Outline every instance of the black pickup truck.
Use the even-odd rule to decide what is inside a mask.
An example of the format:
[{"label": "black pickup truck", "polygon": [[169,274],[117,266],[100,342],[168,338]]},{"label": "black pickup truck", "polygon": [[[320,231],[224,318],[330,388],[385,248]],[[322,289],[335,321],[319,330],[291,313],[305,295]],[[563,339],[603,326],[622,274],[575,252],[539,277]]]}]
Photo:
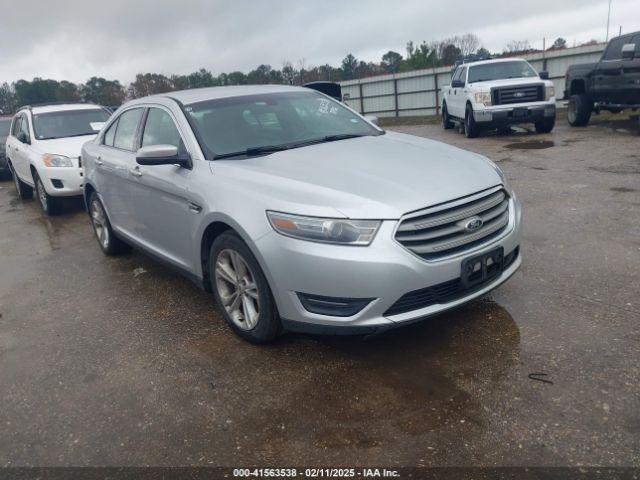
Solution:
[{"label": "black pickup truck", "polygon": [[634,32],[614,38],[609,42],[601,58],[597,63],[572,65],[568,69],[566,75],[566,89],[564,93],[564,98],[569,100],[567,117],[569,122],[572,126],[583,126],[588,123],[592,112],[598,112],[604,110],[616,113],[628,108],[636,110],[640,107],[640,32]]}]

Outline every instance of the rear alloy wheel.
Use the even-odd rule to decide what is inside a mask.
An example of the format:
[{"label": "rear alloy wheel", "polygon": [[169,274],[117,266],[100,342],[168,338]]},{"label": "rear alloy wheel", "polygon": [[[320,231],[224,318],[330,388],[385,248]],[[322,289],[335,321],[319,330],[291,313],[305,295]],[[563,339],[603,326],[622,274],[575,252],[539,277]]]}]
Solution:
[{"label": "rear alloy wheel", "polygon": [[13,167],[10,163],[9,167],[10,167],[11,174],[13,178],[15,187],[19,198],[23,200],[32,199],[33,197],[33,188],[20,180]]},{"label": "rear alloy wheel", "polygon": [[41,206],[44,213],[49,216],[57,214],[59,212],[61,204],[61,199],[54,197],[50,196],[46,191],[43,184],[41,179],[37,173],[38,172],[34,172],[34,180],[35,186],[36,196]]},{"label": "rear alloy wheel", "polygon": [[227,232],[216,238],[211,247],[210,258],[211,286],[226,321],[239,336],[253,343],[266,343],[276,338],[280,333],[282,329],[273,298],[265,277],[257,261],[247,246],[235,233]]},{"label": "rear alloy wheel", "polygon": [[466,109],[465,118],[465,134],[467,138],[476,138],[479,133],[479,129],[476,123],[471,105],[467,105]]},{"label": "rear alloy wheel", "polygon": [[454,125],[449,116],[446,103],[444,103],[442,109],[442,123],[443,129],[448,130],[454,128]]},{"label": "rear alloy wheel", "polygon": [[588,95],[580,94],[582,95],[572,95],[569,100],[568,104],[567,117],[568,123],[572,126],[586,126],[588,123],[593,110],[593,102]]},{"label": "rear alloy wheel", "polygon": [[93,229],[101,249],[106,256],[112,256],[131,250],[130,246],[118,238],[114,233],[104,208],[97,194],[92,192],[89,202],[89,214],[91,218]]}]

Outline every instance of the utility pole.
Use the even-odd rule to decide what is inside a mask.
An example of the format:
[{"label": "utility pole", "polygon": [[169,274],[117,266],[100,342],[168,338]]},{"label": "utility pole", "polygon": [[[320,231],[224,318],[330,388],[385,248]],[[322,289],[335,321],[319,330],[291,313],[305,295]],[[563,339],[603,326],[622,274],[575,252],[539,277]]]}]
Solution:
[{"label": "utility pole", "polygon": [[609,32],[610,20],[611,6],[612,0],[609,0],[608,7],[607,25],[606,34],[606,40],[608,43],[609,37]]}]

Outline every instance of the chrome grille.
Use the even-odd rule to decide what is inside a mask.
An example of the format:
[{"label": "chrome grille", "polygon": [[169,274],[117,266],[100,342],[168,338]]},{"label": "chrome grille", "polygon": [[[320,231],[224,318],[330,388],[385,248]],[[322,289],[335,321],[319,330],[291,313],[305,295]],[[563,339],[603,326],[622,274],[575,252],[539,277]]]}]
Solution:
[{"label": "chrome grille", "polygon": [[544,97],[543,85],[527,85],[525,86],[497,88],[492,89],[492,104],[496,105],[542,101]]},{"label": "chrome grille", "polygon": [[[401,221],[395,235],[396,240],[405,247],[416,254],[426,259],[435,259],[465,250],[499,235],[507,227],[509,220],[509,199],[507,194],[503,189],[488,191],[485,195],[479,194],[473,195],[469,201],[463,202],[458,201],[424,210],[408,217]],[[464,225],[473,217],[479,217],[482,221],[482,226],[474,231],[469,231]]]}]

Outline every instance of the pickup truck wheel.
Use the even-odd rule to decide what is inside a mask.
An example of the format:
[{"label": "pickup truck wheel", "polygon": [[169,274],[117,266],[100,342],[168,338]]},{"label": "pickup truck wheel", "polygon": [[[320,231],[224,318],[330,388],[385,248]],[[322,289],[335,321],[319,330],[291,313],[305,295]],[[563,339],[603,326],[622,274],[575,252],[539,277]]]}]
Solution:
[{"label": "pickup truck wheel", "polygon": [[475,121],[471,105],[467,105],[466,109],[465,118],[465,134],[467,138],[476,138],[479,133],[479,129]]},{"label": "pickup truck wheel", "polygon": [[112,256],[132,250],[131,247],[116,236],[111,226],[105,210],[96,192],[92,192],[89,201],[89,213],[91,220],[93,229],[101,249],[105,255]]},{"label": "pickup truck wheel", "polygon": [[15,187],[19,198],[23,200],[32,199],[33,197],[33,188],[20,180],[14,169],[12,164],[10,162],[9,166],[14,182]]},{"label": "pickup truck wheel", "polygon": [[584,126],[588,124],[593,108],[593,102],[588,95],[581,94],[579,95],[573,95],[569,98],[567,115],[568,123],[572,126]]},{"label": "pickup truck wheel", "polygon": [[453,128],[454,126],[453,122],[450,119],[447,108],[446,103],[444,103],[442,109],[442,123],[443,129],[448,130]]},{"label": "pickup truck wheel", "polygon": [[212,290],[226,322],[237,335],[252,343],[267,343],[279,336],[282,330],[281,324],[270,288],[260,266],[248,247],[236,233],[226,232],[215,238],[210,251],[209,269]]},{"label": "pickup truck wheel", "polygon": [[59,198],[53,197],[48,194],[45,189],[41,179],[35,171],[33,176],[35,185],[36,196],[40,204],[43,211],[46,215],[51,216],[56,214],[60,211],[61,207],[61,199]]},{"label": "pickup truck wheel", "polygon": [[546,118],[537,122],[534,124],[536,132],[540,134],[546,133],[550,133],[553,129],[555,125],[555,117],[550,118]]}]

